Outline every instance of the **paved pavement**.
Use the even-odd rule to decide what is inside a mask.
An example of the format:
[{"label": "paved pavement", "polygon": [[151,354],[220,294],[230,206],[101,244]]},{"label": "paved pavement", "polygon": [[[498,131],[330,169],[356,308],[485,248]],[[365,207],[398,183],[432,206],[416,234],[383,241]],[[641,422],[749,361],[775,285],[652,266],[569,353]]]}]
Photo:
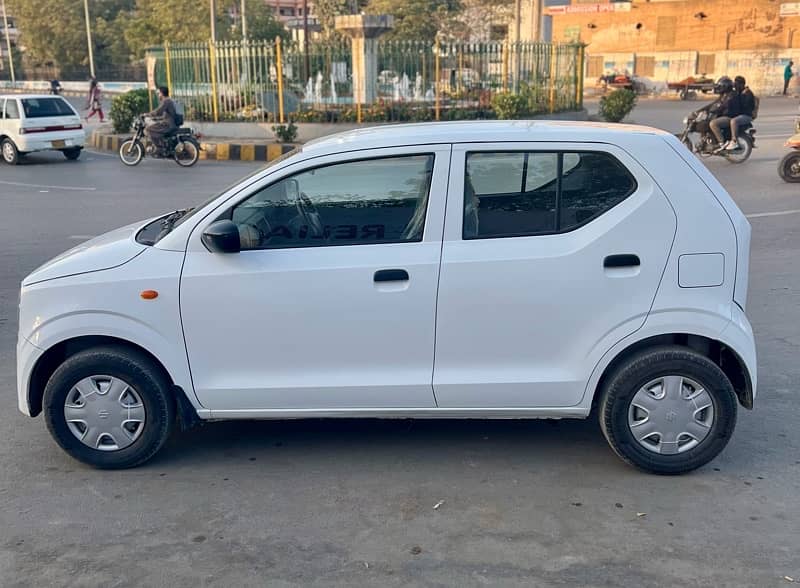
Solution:
[{"label": "paved pavement", "polygon": [[[49,438],[42,419],[28,420],[16,411],[13,352],[19,279],[40,263],[84,238],[142,217],[200,201],[258,166],[204,161],[186,171],[169,162],[145,161],[138,169],[123,168],[112,156],[91,153],[75,164],[56,156],[36,156],[26,166],[0,168],[0,406],[5,407],[0,427],[0,585],[7,586],[426,586],[783,586],[800,577],[800,431],[797,425],[800,369],[800,187],[784,184],[775,173],[783,138],[791,132],[797,102],[765,100],[759,122],[759,148],[748,163],[735,167],[721,160],[707,162],[750,217],[754,229],[749,313],[758,338],[760,382],[756,411],[741,411],[737,431],[722,457],[700,471],[680,477],[649,477],[625,466],[611,453],[594,422],[362,421],[210,424],[177,437],[151,464],[126,472],[98,472],[70,460]],[[676,131],[692,103],[643,101],[633,117]]]}]

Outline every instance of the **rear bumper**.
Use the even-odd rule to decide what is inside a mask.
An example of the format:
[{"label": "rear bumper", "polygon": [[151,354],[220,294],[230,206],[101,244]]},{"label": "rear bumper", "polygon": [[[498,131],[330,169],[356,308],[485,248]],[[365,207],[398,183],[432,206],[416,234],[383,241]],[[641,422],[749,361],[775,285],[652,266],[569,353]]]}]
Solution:
[{"label": "rear bumper", "polygon": [[[72,131],[53,133],[47,133],[23,135],[18,135],[13,138],[18,150],[26,153],[39,151],[56,150],[65,148],[84,147],[85,143],[85,133],[82,129],[81,131]],[[54,143],[60,141],[64,141],[64,147],[55,146]]]}]

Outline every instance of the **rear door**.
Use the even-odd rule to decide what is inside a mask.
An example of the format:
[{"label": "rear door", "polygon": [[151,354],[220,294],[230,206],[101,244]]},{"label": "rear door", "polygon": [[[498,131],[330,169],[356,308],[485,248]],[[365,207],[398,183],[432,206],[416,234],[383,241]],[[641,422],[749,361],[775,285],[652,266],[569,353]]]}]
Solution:
[{"label": "rear door", "polygon": [[658,288],[676,230],[676,217],[666,198],[647,173],[624,150],[604,144],[463,144],[453,148],[438,301],[434,388],[439,407],[568,407],[580,403],[591,371],[605,349],[643,324]]}]

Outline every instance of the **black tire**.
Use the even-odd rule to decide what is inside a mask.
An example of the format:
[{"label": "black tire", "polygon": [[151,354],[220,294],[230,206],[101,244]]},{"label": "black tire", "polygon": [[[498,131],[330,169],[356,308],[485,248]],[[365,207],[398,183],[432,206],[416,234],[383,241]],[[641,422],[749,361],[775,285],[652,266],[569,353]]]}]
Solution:
[{"label": "black tire", "polygon": [[[734,430],[737,417],[737,399],[731,383],[721,369],[706,357],[686,348],[674,346],[654,348],[637,354],[624,362],[608,380],[601,398],[598,411],[601,429],[615,453],[626,462],[643,471],[658,474],[680,474],[701,467],[716,457],[726,446]],[[679,375],[693,380],[702,386],[710,396],[713,403],[714,419],[707,435],[699,444],[681,453],[663,454],[647,449],[634,436],[628,423],[628,415],[632,399],[640,389],[655,379],[668,375]]]},{"label": "black tire", "polygon": [[182,153],[174,152],[174,159],[177,164],[182,167],[191,167],[195,165],[199,159],[200,147],[198,143],[193,139],[187,139],[178,143],[183,149]]},{"label": "black tire", "polygon": [[133,139],[128,139],[121,144],[118,151],[119,157],[122,163],[128,166],[135,166],[139,164],[144,157],[145,153],[144,147],[140,141]]},{"label": "black tire", "polygon": [[15,144],[9,139],[7,138],[0,141],[0,155],[5,163],[12,165],[18,164],[20,159],[20,154]]},{"label": "black tire", "polygon": [[751,137],[745,133],[738,136],[738,145],[743,146],[740,150],[734,151],[724,151],[723,155],[730,163],[737,164],[741,164],[748,160],[753,150],[753,143]]},{"label": "black tire", "polygon": [[72,161],[78,160],[82,152],[82,148],[78,147],[71,148],[62,150],[63,155],[67,160]]},{"label": "black tire", "polygon": [[800,182],[800,152],[796,151],[792,151],[782,158],[778,165],[778,173],[783,180],[788,183],[796,183]]},{"label": "black tire", "polygon": [[[44,394],[44,414],[48,429],[55,440],[70,456],[91,466],[102,469],[119,469],[135,467],[151,459],[161,448],[169,437],[174,427],[176,410],[174,397],[171,393],[168,380],[153,362],[141,353],[117,347],[98,347],[81,352],[71,357],[58,367],[47,383]],[[141,434],[130,446],[121,449],[110,451],[95,449],[86,445],[71,432],[67,424],[64,409],[68,394],[81,379],[100,374],[123,379],[134,388],[142,401],[146,416]]]}]

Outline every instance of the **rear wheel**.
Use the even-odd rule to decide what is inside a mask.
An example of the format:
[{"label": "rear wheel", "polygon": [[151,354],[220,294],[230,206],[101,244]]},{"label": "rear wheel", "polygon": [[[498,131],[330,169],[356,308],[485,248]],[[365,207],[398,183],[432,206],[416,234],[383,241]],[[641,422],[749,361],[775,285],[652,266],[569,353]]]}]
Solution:
[{"label": "rear wheel", "polygon": [[121,348],[103,347],[86,350],[67,359],[53,374],[46,385],[44,396],[44,414],[49,431],[59,445],[73,458],[98,468],[113,469],[134,467],[150,459],[165,443],[172,431],[175,419],[175,405],[169,383],[161,371],[144,355]]},{"label": "rear wheel", "polygon": [[194,141],[188,140],[186,141],[179,141],[175,147],[174,158],[177,164],[183,167],[190,167],[196,164],[199,158],[199,147]]},{"label": "rear wheel", "polygon": [[140,141],[129,139],[121,144],[118,152],[121,162],[128,166],[134,166],[140,163],[144,156],[144,149]]},{"label": "rear wheel", "polygon": [[630,358],[611,377],[602,394],[599,415],[602,430],[612,448],[623,460],[640,469],[657,474],[675,474],[690,471],[708,463],[724,449],[735,428],[737,413],[737,401],[732,385],[721,369],[706,357],[682,347],[663,347],[645,351]]},{"label": "rear wheel", "polygon": [[20,156],[19,152],[15,144],[10,139],[6,138],[0,142],[0,151],[4,162],[10,165],[15,165],[19,162]]},{"label": "rear wheel", "polygon": [[79,159],[82,149],[78,147],[74,147],[76,148],[71,148],[63,150],[62,152],[66,159],[72,161]]},{"label": "rear wheel", "polygon": [[784,156],[778,165],[778,172],[780,176],[785,182],[792,183],[796,183],[800,182],[800,152],[796,151],[793,151]]},{"label": "rear wheel", "polygon": [[752,141],[748,135],[742,134],[737,139],[737,149],[728,151],[728,149],[722,153],[729,162],[737,164],[742,163],[748,159],[752,153],[753,147]]}]

